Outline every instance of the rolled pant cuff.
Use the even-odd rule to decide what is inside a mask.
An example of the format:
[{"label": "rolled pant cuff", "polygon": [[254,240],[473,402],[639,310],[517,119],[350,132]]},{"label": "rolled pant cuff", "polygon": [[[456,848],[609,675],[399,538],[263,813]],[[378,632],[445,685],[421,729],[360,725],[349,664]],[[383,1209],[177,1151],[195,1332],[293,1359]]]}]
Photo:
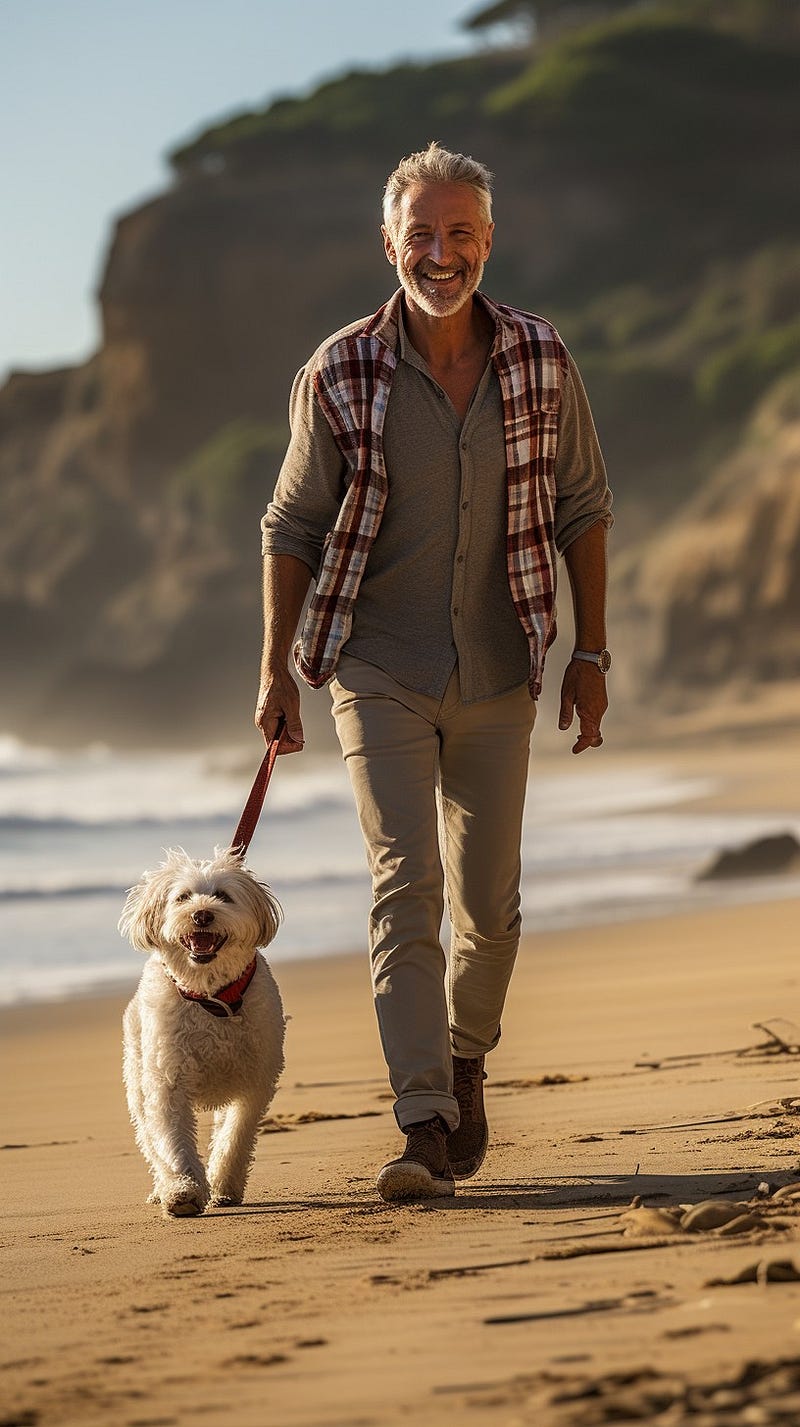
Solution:
[{"label": "rolled pant cuff", "polygon": [[464,1059],[476,1058],[490,1053],[499,1043],[501,1036],[501,1031],[499,1027],[494,1037],[481,1043],[474,1037],[461,1036],[455,1031],[451,1029],[451,1042],[452,1054]]},{"label": "rolled pant cuff", "polygon": [[402,1094],[395,1103],[394,1112],[399,1128],[404,1131],[411,1125],[431,1118],[439,1114],[445,1121],[451,1131],[458,1127],[460,1115],[457,1102],[453,1096],[435,1092]]}]

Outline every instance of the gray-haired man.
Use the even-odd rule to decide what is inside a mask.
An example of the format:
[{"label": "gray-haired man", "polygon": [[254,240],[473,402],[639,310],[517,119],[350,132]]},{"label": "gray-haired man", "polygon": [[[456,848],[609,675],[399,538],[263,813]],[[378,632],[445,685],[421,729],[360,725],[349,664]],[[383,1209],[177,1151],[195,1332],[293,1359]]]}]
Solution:
[{"label": "gray-haired man", "polygon": [[[298,751],[303,745],[298,688],[289,668],[290,650],[310,580],[317,586],[294,658],[301,676],[315,688],[330,680],[335,724],[353,786],[373,883],[370,944],[376,1011],[406,1151],[381,1169],[377,1188],[387,1201],[454,1193],[454,1178],[469,1178],[481,1165],[489,1138],[483,1102],[484,1058],[499,1040],[501,1013],[519,942],[520,841],[530,738],[546,649],[553,637],[556,554],[565,553],[575,609],[576,649],[563,678],[559,727],[580,719],[574,753],[600,745],[610,658],[605,647],[606,531],[612,520],[605,473],[581,379],[554,328],[541,318],[488,301],[478,290],[492,242],[490,175],[482,164],[434,145],[402,161],[385,186],[383,241],[402,286],[384,307],[325,341],[295,380],[291,401],[291,442],[263,525],[265,638],[256,722],[269,740],[282,713],[287,719],[280,751]],[[445,888],[453,936],[447,965],[439,938]]]}]

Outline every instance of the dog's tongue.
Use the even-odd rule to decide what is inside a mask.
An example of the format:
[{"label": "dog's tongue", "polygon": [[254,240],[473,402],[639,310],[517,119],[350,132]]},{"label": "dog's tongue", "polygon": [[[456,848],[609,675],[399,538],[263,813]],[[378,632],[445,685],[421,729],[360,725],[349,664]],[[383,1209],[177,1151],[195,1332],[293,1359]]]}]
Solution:
[{"label": "dog's tongue", "polygon": [[217,936],[215,932],[204,930],[195,930],[190,935],[189,941],[192,951],[198,953],[206,953],[213,950],[216,944]]}]

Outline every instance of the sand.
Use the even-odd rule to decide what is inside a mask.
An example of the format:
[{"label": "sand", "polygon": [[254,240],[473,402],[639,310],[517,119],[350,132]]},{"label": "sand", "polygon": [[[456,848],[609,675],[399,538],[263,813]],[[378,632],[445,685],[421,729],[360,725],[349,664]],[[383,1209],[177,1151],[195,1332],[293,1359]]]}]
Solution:
[{"label": "sand", "polygon": [[[364,960],[360,955],[277,967],[288,1016],[287,1069],[271,1112],[281,1130],[262,1134],[245,1206],[169,1223],[144,1202],[149,1183],[128,1124],[120,1078],[120,996],[6,1011],[0,1019],[3,1066],[4,1329],[0,1354],[0,1424],[264,1427],[367,1427],[405,1423],[554,1427],[624,1422],[732,1424],[800,1421],[800,1282],[769,1280],[769,1265],[789,1259],[800,1269],[800,1201],[773,1200],[774,1190],[798,1183],[798,1064],[790,1054],[735,1053],[766,1040],[753,1023],[779,1016],[800,1021],[797,903],[778,902],[525,938],[487,1088],[493,1144],[482,1171],[451,1199],[405,1207],[383,1205],[373,1189],[376,1170],[399,1146],[378,1045]],[[702,1231],[624,1238],[620,1218],[635,1194],[656,1209],[712,1199],[756,1204],[762,1223],[737,1238]],[[760,1265],[761,1281],[708,1287]]]}]

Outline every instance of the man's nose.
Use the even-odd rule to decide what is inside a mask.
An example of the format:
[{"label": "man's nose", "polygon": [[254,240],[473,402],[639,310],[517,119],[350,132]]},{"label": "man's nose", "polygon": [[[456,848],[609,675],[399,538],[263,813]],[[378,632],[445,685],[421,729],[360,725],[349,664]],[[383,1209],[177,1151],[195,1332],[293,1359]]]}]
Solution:
[{"label": "man's nose", "polygon": [[439,266],[444,268],[448,266],[448,262],[451,257],[451,245],[449,237],[445,231],[437,230],[434,234],[432,240],[430,256]]},{"label": "man's nose", "polygon": [[192,921],[198,927],[206,927],[214,920],[214,913],[208,909],[197,909],[192,914]]}]

